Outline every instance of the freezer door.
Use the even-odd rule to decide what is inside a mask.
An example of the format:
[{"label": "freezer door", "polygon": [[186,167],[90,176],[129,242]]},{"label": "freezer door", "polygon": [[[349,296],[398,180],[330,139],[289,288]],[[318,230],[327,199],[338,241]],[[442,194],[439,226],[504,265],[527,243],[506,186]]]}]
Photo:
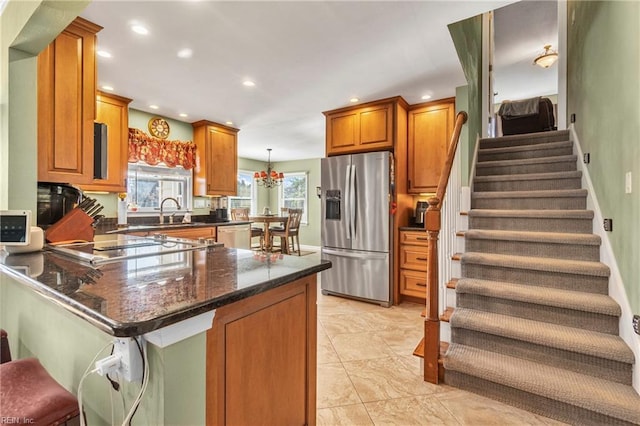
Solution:
[{"label": "freezer door", "polygon": [[325,270],[321,272],[321,289],[327,292],[355,297],[372,301],[388,306],[391,302],[389,253],[378,253],[322,248],[322,258],[332,262],[332,268]]},{"label": "freezer door", "polygon": [[322,189],[321,206],[322,227],[321,230],[322,246],[338,248],[350,248],[351,246],[348,224],[347,209],[348,196],[347,185],[349,178],[349,174],[351,167],[351,155],[323,158],[321,161],[321,185]]},{"label": "freezer door", "polygon": [[388,252],[390,247],[389,233],[390,229],[390,153],[386,151],[352,155],[351,178],[353,182],[352,202],[349,206],[353,220],[353,228],[351,248],[357,250],[384,252]]}]

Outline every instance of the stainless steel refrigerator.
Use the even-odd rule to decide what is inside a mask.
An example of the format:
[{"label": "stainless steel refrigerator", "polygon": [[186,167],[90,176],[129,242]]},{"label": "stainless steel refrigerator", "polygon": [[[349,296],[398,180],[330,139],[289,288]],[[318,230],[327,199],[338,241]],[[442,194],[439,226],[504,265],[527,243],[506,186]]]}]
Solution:
[{"label": "stainless steel refrigerator", "polygon": [[332,261],[332,268],[321,272],[321,287],[323,294],[330,294],[347,296],[381,304],[388,307],[392,302],[391,276],[392,242],[391,234],[392,220],[390,213],[393,183],[393,156],[388,152],[375,152],[371,153],[345,155],[325,158],[321,160],[322,250],[322,258]]}]

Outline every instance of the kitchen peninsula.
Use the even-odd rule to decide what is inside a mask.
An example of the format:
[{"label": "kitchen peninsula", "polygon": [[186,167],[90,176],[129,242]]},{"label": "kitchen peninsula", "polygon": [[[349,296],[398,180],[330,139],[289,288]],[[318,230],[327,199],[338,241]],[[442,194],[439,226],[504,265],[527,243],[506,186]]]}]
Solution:
[{"label": "kitchen peninsula", "polygon": [[[332,266],[317,255],[280,257],[221,247],[199,247],[189,250],[122,260],[93,266],[50,251],[16,255],[3,255],[0,265],[3,326],[8,330],[17,357],[36,356],[60,383],[75,393],[83,371],[95,354],[113,338],[143,336],[148,341],[149,385],[132,424],[248,424],[258,422],[273,424],[316,424],[316,274]],[[83,385],[83,401],[90,424],[109,424],[110,412],[108,382],[97,375]],[[122,391],[129,405],[140,387],[127,382]],[[210,318],[203,329],[194,331],[193,320]]]}]

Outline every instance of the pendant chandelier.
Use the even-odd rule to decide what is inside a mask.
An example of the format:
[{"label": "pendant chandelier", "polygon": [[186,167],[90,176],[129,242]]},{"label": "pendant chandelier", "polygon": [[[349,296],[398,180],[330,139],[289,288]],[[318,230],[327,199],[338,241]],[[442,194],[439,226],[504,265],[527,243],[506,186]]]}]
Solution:
[{"label": "pendant chandelier", "polygon": [[535,64],[543,68],[548,68],[555,63],[558,58],[558,53],[551,50],[551,45],[544,45],[544,52],[538,56],[534,60],[534,64]]},{"label": "pendant chandelier", "polygon": [[254,179],[256,179],[258,185],[263,186],[266,188],[273,188],[280,185],[284,179],[284,175],[281,171],[279,173],[272,169],[272,166],[270,160],[270,156],[272,149],[268,147],[268,157],[267,170],[257,171],[254,174]]}]

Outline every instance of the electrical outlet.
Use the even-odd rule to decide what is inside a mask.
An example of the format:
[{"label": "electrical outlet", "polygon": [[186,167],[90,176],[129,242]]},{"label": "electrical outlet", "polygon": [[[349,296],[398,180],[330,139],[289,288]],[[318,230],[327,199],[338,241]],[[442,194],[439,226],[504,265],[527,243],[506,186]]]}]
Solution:
[{"label": "electrical outlet", "polygon": [[640,335],[640,315],[635,315],[633,316],[633,320],[632,322],[635,333]]},{"label": "electrical outlet", "polygon": [[589,164],[590,162],[590,152],[589,154],[588,152],[583,154],[583,161],[585,164]]},{"label": "electrical outlet", "polygon": [[572,114],[571,114],[570,118],[570,122],[573,123],[577,122],[576,121],[576,114],[574,113]]},{"label": "electrical outlet", "polygon": [[604,230],[608,232],[612,232],[613,228],[613,223],[611,218],[605,218],[604,221],[603,226],[604,224]]},{"label": "electrical outlet", "polygon": [[[117,373],[125,380],[129,382],[137,381],[141,381],[143,375],[142,362],[142,356],[139,347],[133,338],[116,338],[114,341],[114,350],[113,355],[119,358],[120,364]],[[141,346],[143,350],[145,349],[146,341],[142,338]]]},{"label": "electrical outlet", "polygon": [[625,174],[625,193],[628,194],[632,193],[632,172],[630,171]]}]

